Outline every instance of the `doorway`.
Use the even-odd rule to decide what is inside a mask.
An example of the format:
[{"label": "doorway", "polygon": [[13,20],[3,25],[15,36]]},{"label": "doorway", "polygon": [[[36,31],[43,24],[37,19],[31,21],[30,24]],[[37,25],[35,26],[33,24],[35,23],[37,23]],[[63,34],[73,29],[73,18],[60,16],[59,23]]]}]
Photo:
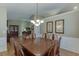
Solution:
[{"label": "doorway", "polygon": [[17,25],[9,25],[9,35],[12,36],[17,36],[18,38],[19,26]]}]

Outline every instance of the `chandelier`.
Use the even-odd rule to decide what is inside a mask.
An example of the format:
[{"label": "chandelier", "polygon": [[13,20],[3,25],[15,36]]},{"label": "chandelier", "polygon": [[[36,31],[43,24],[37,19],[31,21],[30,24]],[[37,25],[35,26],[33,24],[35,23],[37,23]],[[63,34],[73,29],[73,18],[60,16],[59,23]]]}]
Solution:
[{"label": "chandelier", "polygon": [[35,14],[36,18],[35,16],[34,20],[29,21],[34,24],[36,26],[38,26],[42,23],[44,23],[44,21],[38,18],[38,3],[36,3],[36,16]]}]

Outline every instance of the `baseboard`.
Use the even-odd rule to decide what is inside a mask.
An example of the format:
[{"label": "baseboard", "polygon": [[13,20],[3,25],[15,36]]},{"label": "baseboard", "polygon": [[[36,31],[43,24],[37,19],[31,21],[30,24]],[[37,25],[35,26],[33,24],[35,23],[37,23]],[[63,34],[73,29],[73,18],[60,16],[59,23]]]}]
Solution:
[{"label": "baseboard", "polygon": [[0,56],[7,56],[7,51],[2,51],[4,52],[0,52]]},{"label": "baseboard", "polygon": [[66,51],[72,53],[79,55],[79,53],[74,52],[63,48],[60,48],[61,50]]}]

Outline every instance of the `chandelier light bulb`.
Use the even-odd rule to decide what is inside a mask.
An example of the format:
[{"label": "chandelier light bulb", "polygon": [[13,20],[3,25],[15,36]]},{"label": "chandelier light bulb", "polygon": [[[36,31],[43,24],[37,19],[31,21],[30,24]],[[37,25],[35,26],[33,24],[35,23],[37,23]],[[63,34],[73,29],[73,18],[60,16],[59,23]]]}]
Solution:
[{"label": "chandelier light bulb", "polygon": [[37,18],[36,22],[40,22],[39,18],[38,20]]},{"label": "chandelier light bulb", "polygon": [[43,19],[42,21],[41,19],[41,23],[44,23]]},{"label": "chandelier light bulb", "polygon": [[26,29],[23,29],[23,31],[26,31]]},{"label": "chandelier light bulb", "polygon": [[39,26],[41,24],[35,24],[35,26]]},{"label": "chandelier light bulb", "polygon": [[35,21],[33,20],[31,20],[31,23],[35,24]]}]

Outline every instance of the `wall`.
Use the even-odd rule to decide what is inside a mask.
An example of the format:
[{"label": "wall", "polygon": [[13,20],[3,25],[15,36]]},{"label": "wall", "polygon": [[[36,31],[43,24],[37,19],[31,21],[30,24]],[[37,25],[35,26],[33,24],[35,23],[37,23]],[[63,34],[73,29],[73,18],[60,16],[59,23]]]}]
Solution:
[{"label": "wall", "polygon": [[40,29],[41,33],[47,32],[46,31],[46,22],[51,21],[53,21],[53,33],[55,33],[55,20],[59,20],[64,19],[64,36],[75,37],[79,37],[79,25],[78,27],[79,23],[78,24],[79,20],[79,11],[72,11],[62,14],[54,16],[49,17],[44,19],[45,21],[45,23],[41,25],[41,31]]},{"label": "wall", "polygon": [[74,52],[79,54],[79,38],[66,37],[64,35],[61,40],[61,44],[60,47],[67,50]]},{"label": "wall", "polygon": [[41,33],[47,32],[46,31],[46,22],[51,21],[53,21],[53,33],[55,33],[55,20],[65,19],[64,20],[64,33],[61,40],[61,48],[74,52],[79,53],[79,45],[78,47],[79,43],[79,11],[78,10],[76,11],[72,11],[58,15],[49,17],[44,19],[45,21],[45,23],[43,24],[41,24],[41,31],[40,29]]},{"label": "wall", "polygon": [[0,52],[8,50],[7,49],[7,42],[5,41],[7,41],[6,37],[7,27],[6,28],[7,22],[7,13],[5,7],[1,7],[0,5]]}]

